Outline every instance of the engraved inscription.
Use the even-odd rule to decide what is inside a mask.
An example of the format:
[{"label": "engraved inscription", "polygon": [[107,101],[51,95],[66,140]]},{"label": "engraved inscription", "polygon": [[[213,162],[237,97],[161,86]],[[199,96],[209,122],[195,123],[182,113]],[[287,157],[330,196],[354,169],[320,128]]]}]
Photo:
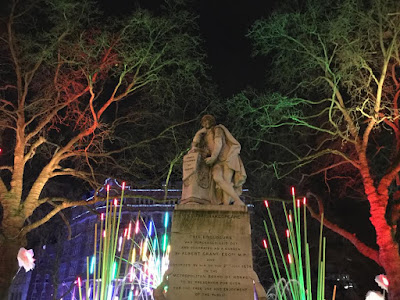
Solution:
[{"label": "engraved inscription", "polygon": [[196,170],[197,169],[197,165],[199,154],[197,153],[190,153],[192,154],[185,155],[183,162],[183,176],[184,180],[191,176]]},{"label": "engraved inscription", "polygon": [[[206,212],[204,218],[189,218],[193,224],[191,228],[197,229],[202,228],[197,232],[189,233],[186,229],[181,231],[177,228],[173,236],[170,260],[170,266],[173,271],[169,276],[168,300],[180,299],[201,300],[205,299],[210,300],[218,299],[241,300],[253,299],[253,289],[252,280],[249,275],[252,271],[252,261],[250,235],[238,234],[229,230],[228,225],[234,227],[246,226],[239,223],[246,223],[246,219],[239,214],[215,212]],[[179,213],[175,221],[180,224],[185,224],[179,221]]]}]

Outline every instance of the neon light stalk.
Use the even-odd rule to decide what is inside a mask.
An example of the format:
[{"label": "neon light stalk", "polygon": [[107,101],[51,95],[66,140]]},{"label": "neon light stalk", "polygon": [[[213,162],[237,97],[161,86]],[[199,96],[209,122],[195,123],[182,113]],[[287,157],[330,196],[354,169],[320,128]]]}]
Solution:
[{"label": "neon light stalk", "polygon": [[[132,233],[132,220],[126,228],[120,228],[125,185],[123,182],[120,203],[115,199],[110,202],[109,195],[110,188],[107,184],[106,212],[100,215],[100,230],[95,223],[94,253],[91,258],[87,257],[87,272],[85,287],[85,298],[95,300],[122,299],[125,289],[129,288],[128,299],[153,299],[152,292],[161,282],[164,274],[168,267],[170,248],[168,241],[169,212],[164,213],[164,232],[159,243],[156,227],[153,220],[146,225],[139,213],[134,223],[134,229]],[[79,276],[77,283],[81,300],[82,281]],[[99,246],[97,250],[97,240],[99,240]]]},{"label": "neon light stalk", "polygon": [[[287,248],[289,253],[284,254],[272,215],[270,210],[268,200],[263,201],[267,210],[270,223],[275,239],[275,243],[278,247],[280,256],[285,272],[286,280],[280,275],[280,267],[276,255],[269,228],[265,220],[264,225],[266,232],[267,240],[262,241],[267,254],[275,284],[274,288],[276,293],[276,298],[280,300],[286,300],[290,299],[299,300],[313,300],[311,282],[310,259],[309,246],[307,239],[306,202],[306,197],[301,200],[296,199],[294,186],[291,191],[293,202],[293,210],[287,211],[285,202],[282,204],[287,226],[285,233],[287,241]],[[321,217],[319,244],[317,289],[316,300],[324,300],[325,292],[325,257],[326,239],[322,236],[323,222],[323,213]],[[301,212],[301,205],[303,205],[303,215]],[[303,218],[303,224],[300,223]],[[302,242],[302,233],[304,237]],[[303,252],[305,257],[303,259]]]}]

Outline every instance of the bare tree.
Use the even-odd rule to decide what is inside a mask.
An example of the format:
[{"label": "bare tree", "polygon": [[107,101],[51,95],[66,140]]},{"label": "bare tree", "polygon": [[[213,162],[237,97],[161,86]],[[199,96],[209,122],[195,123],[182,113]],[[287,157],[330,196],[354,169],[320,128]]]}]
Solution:
[{"label": "bare tree", "polygon": [[[26,234],[44,223],[63,209],[77,205],[89,205],[96,201],[73,201],[65,197],[62,190],[57,197],[47,197],[43,191],[50,181],[55,179],[66,180],[73,178],[89,183],[95,187],[99,176],[118,169],[133,173],[143,172],[146,163],[138,154],[152,142],[161,138],[169,138],[168,142],[174,145],[177,141],[175,130],[179,127],[179,119],[157,122],[152,119],[154,127],[145,122],[160,111],[171,113],[179,96],[190,90],[193,95],[201,93],[200,81],[204,76],[203,57],[194,17],[177,6],[165,5],[165,9],[156,16],[144,10],[137,10],[126,17],[107,19],[91,1],[60,0],[23,1],[13,0],[1,31],[0,127],[2,153],[1,160],[0,201],[2,214],[0,230],[0,298],[4,299],[17,266],[16,257],[19,248],[25,244]],[[45,217],[33,222],[27,222],[35,210],[44,203],[50,203],[53,207]],[[127,142],[120,137],[128,130],[132,130]],[[126,156],[136,148],[137,158]],[[121,165],[120,161],[130,164]]]},{"label": "bare tree", "polygon": [[[384,268],[389,279],[389,299],[400,299],[400,265],[399,246],[396,238],[397,220],[390,220],[385,217],[390,199],[390,191],[398,185],[398,174],[400,170],[400,135],[398,102],[400,93],[400,58],[399,53],[400,7],[398,2],[389,0],[365,1],[346,0],[342,1],[311,1],[299,2],[274,13],[267,19],[257,21],[250,30],[249,36],[254,42],[256,54],[269,55],[272,59],[272,65],[269,71],[269,87],[277,92],[268,94],[245,91],[231,100],[232,113],[248,121],[252,126],[236,129],[242,132],[242,137],[248,139],[255,149],[266,149],[270,151],[260,166],[265,169],[272,169],[277,178],[300,174],[304,177],[321,176],[328,189],[335,189],[334,182],[346,183],[335,188],[351,187],[361,195],[368,200],[370,207],[370,220],[376,231],[377,249],[369,247],[352,234],[327,220],[326,225],[352,242],[360,252]],[[313,216],[320,219],[319,213],[312,210]]]}]

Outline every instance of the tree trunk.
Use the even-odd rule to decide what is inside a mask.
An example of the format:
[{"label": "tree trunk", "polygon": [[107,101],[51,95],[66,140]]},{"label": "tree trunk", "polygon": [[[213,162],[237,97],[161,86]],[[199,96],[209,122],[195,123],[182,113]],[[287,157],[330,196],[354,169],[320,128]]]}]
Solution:
[{"label": "tree trunk", "polygon": [[20,241],[16,240],[10,240],[2,237],[0,241],[0,300],[6,300],[8,296],[8,291],[14,277],[18,269],[17,255],[20,248],[22,246]]},{"label": "tree trunk", "polygon": [[19,234],[24,222],[24,218],[14,211],[14,215],[9,211],[9,207],[3,205],[3,219],[1,224],[2,230],[0,234],[0,300],[7,299],[8,290],[18,269],[18,263],[17,258],[18,252],[21,247],[25,247],[26,241],[25,236],[21,237]]},{"label": "tree trunk", "polygon": [[397,256],[397,260],[389,263],[384,267],[386,272],[387,277],[389,281],[388,293],[389,299],[390,300],[399,300],[400,298],[400,259],[398,254]]},{"label": "tree trunk", "polygon": [[[385,214],[388,201],[388,186],[381,185],[376,189],[370,184],[365,186],[365,180],[364,183],[370,205],[370,211],[371,215],[370,220],[376,231],[377,242],[379,249],[379,261],[381,266],[385,269],[386,275],[389,281],[389,300],[400,300],[400,263],[399,246],[392,235],[391,227],[389,225],[385,217]],[[380,191],[380,193],[376,191]]]},{"label": "tree trunk", "polygon": [[385,224],[380,226],[376,226],[377,237],[377,241],[379,248],[379,260],[383,268],[385,269],[386,275],[389,281],[389,288],[388,286],[390,300],[400,300],[400,260],[399,249],[398,244],[394,240],[391,233],[387,230]]}]

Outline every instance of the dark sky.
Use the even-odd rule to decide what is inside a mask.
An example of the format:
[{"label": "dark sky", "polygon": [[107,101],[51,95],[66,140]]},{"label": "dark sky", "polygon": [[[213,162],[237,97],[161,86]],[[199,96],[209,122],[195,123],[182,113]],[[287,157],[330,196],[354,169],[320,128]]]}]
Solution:
[{"label": "dark sky", "polygon": [[[246,37],[249,28],[253,22],[257,19],[268,16],[272,8],[272,4],[275,0],[256,0],[238,1],[216,0],[192,0],[194,12],[199,15],[199,23],[202,36],[205,42],[205,47],[208,57],[207,61],[211,68],[211,74],[213,81],[217,84],[220,91],[224,97],[228,97],[249,86],[261,88],[265,78],[266,60],[261,58],[251,58],[251,43]],[[139,0],[135,1],[123,0],[98,0],[106,11],[121,13],[125,13],[139,4],[141,8],[156,9],[163,3],[163,0]]]},{"label": "dark sky", "polygon": [[223,96],[229,96],[249,86],[260,87],[265,79],[265,75],[266,61],[260,58],[252,58],[251,54],[252,50],[250,40],[246,38],[248,30],[255,20],[267,16],[272,8],[271,1],[265,0],[230,1],[220,0],[203,0],[199,11],[200,17],[200,28],[205,39],[206,47],[208,54],[208,61],[212,68],[213,79],[218,85]]}]

